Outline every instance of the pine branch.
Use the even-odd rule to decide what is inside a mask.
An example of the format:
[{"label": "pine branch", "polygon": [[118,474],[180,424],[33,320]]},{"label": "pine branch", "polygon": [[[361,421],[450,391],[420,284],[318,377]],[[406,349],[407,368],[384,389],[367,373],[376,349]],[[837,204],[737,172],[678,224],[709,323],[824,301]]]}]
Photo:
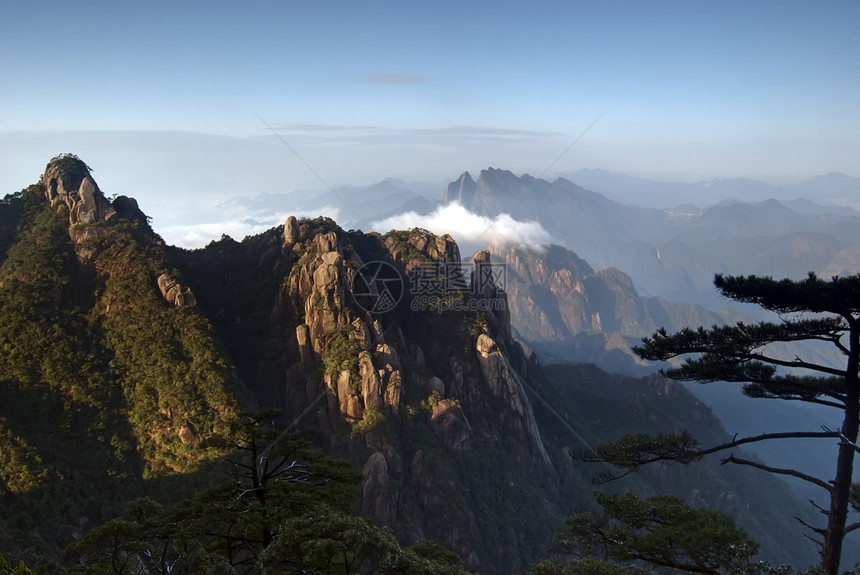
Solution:
[{"label": "pine branch", "polygon": [[770,395],[772,396],[756,396],[753,398],[770,399],[776,399],[788,401],[798,401],[815,404],[838,409],[844,410],[845,405],[825,400],[814,398],[806,398],[798,396],[794,397]]},{"label": "pine branch", "polygon": [[[799,517],[795,516],[794,518],[802,525],[808,529],[822,536],[824,536],[826,532],[826,529],[815,527],[811,525]],[[813,539],[815,541],[821,546],[821,543]]]},{"label": "pine branch", "polygon": [[736,447],[741,445],[774,439],[801,438],[834,438],[839,436],[839,434],[829,430],[821,432],[783,432],[764,434],[744,438],[736,440],[707,449],[698,451],[698,454],[701,456]]},{"label": "pine branch", "polygon": [[[688,463],[700,459],[704,456],[747,444],[779,439],[818,438],[838,438],[840,433],[829,430],[819,432],[787,432],[769,433],[738,439],[705,449],[699,449],[697,444],[687,432],[677,435],[659,435],[655,437],[644,435],[629,435],[619,440],[605,443],[572,456],[575,460],[594,463],[607,463],[626,470],[622,475],[608,471],[602,472],[591,482],[595,485],[604,484],[625,476],[645,465],[662,461]],[[830,485],[816,478],[808,477],[808,480],[829,490]]]},{"label": "pine branch", "polygon": [[826,516],[830,515],[829,511],[823,508],[819,505],[813,500],[809,498],[809,503],[814,507],[822,514]]},{"label": "pine branch", "polygon": [[792,469],[775,468],[767,465],[749,460],[737,458],[735,458],[733,454],[722,460],[721,463],[733,463],[741,465],[747,465],[765,471],[776,474],[791,476],[798,478],[823,488],[832,494],[834,488],[825,481]]},{"label": "pine branch", "polygon": [[766,309],[780,313],[790,313],[808,311],[819,313],[826,312],[848,317],[860,310],[860,286],[857,275],[841,278],[835,276],[829,281],[819,279],[814,273],[810,273],[807,278],[801,281],[795,281],[787,279],[777,281],[767,276],[727,276],[716,274],[714,280],[715,285],[723,295],[737,301],[756,304]]},{"label": "pine branch", "polygon": [[[806,362],[802,360],[799,361],[795,360],[790,361],[767,356],[761,353],[748,353],[742,358],[751,360],[760,361],[767,364],[793,368],[801,368],[827,374],[834,377],[844,378],[846,375],[846,371],[833,368],[823,365]],[[821,339],[808,337],[804,340]],[[828,341],[832,343],[831,339],[824,339],[824,341]]]},{"label": "pine branch", "polygon": [[608,470],[603,471],[591,479],[591,484],[595,486],[599,486],[622,478],[638,470],[638,467],[626,469],[625,472],[618,474]]},{"label": "pine branch", "polygon": [[860,453],[860,447],[857,443],[853,442],[846,437],[841,431],[837,432],[831,430],[825,426],[821,426],[825,431],[830,432],[837,433],[840,440],[841,438],[840,445],[848,445],[852,447],[857,453]]}]

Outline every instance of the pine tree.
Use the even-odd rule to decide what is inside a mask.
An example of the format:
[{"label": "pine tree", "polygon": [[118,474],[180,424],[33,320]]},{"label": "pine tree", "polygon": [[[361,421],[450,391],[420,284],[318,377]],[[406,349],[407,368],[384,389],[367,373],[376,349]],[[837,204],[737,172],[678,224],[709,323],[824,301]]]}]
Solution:
[{"label": "pine tree", "polygon": [[[821,556],[820,568],[829,574],[836,575],[839,569],[843,540],[846,534],[860,527],[860,521],[847,525],[848,511],[858,503],[852,495],[852,476],[857,443],[860,405],[860,275],[824,280],[811,273],[802,281],[753,276],[715,276],[714,283],[723,295],[739,302],[751,303],[778,314],[779,321],[683,330],[671,335],[662,328],[633,350],[644,359],[656,361],[685,358],[679,367],[660,371],[668,378],[684,381],[744,383],[743,391],[748,397],[799,401],[827,406],[842,411],[842,429],[834,430],[769,433],[743,438],[704,449],[687,433],[659,437],[631,436],[600,446],[582,457],[586,460],[609,462],[631,471],[652,461],[671,461],[690,462],[708,454],[726,450],[745,444],[792,438],[819,438],[839,441],[835,473],[831,481],[788,468],[778,468],[730,454],[723,462],[753,467],[771,473],[799,478],[825,490],[829,497],[829,507],[817,507],[826,518],[826,526],[816,526],[800,521],[816,534]],[[783,357],[775,343],[824,342],[834,345],[844,358],[844,364],[837,367],[805,360],[798,355]],[[854,496],[860,490],[854,485]]]}]

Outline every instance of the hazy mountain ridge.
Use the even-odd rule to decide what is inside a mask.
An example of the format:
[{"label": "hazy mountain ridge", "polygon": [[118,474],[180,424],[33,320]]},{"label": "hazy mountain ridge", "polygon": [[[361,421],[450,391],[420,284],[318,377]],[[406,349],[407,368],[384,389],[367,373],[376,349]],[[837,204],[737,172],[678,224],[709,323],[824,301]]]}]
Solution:
[{"label": "hazy mountain ridge", "polygon": [[[320,436],[332,452],[346,455],[365,470],[359,509],[410,542],[430,536],[457,551],[470,567],[489,573],[519,570],[544,551],[562,516],[590,503],[593,466],[573,463],[564,451],[585,437],[594,442],[623,429],[606,423],[618,418],[633,428],[675,430],[685,427],[704,438],[726,436],[707,408],[670,381],[627,379],[586,368],[565,368],[549,374],[511,338],[506,306],[483,314],[413,310],[408,300],[386,314],[372,316],[357,305],[352,278],[364,261],[385,261],[407,275],[423,262],[459,263],[459,250],[453,240],[418,230],[381,235],[346,232],[330,220],[288,220],[285,225],[239,242],[226,238],[194,252],[165,247],[129,197],[108,202],[82,165],[51,164],[44,182],[9,200],[15,233],[0,229],[2,237],[13,237],[0,267],[5,350],[0,380],[7,402],[0,406],[4,436],[15,449],[2,460],[0,550],[15,555],[22,548],[10,534],[58,548],[116,513],[126,499],[142,494],[163,497],[193,490],[206,477],[176,471],[200,470],[220,453],[214,446],[232,412],[261,404],[282,407],[290,420]],[[779,541],[771,536],[792,520],[778,506],[790,497],[777,482],[734,479],[713,461],[688,468],[631,477],[618,487],[648,493],[669,488],[689,501],[735,512],[777,557],[802,560],[804,541],[794,529]],[[600,396],[611,381],[623,386],[621,404],[600,400],[584,410],[586,395]],[[468,297],[477,302],[506,298],[490,284]],[[612,269],[594,276],[624,286],[624,278]],[[590,268],[570,253],[559,252],[560,263]],[[40,433],[28,424],[35,416],[46,418],[50,428]],[[479,253],[475,265],[490,263],[489,254]]]},{"label": "hazy mountain ridge", "polygon": [[[331,190],[278,195],[277,199],[259,197],[252,201],[237,198],[225,205],[242,207],[249,214],[266,212],[324,214],[336,217],[347,228],[367,229],[374,223],[408,212],[425,217],[438,208],[455,202],[486,218],[508,213],[519,221],[538,221],[553,239],[600,268],[615,267],[630,275],[642,295],[701,304],[715,311],[723,306],[709,287],[714,272],[751,273],[762,263],[775,275],[797,277],[813,269],[821,274],[849,273],[860,264],[852,248],[860,244],[860,214],[849,207],[797,198],[839,194],[848,201],[860,195],[856,189],[857,179],[838,174],[818,177],[796,186],[774,186],[748,179],[720,180],[690,184],[681,182],[664,183],[588,169],[551,182],[492,168],[480,172],[476,181],[467,171],[447,186],[424,183],[411,183],[389,180],[365,187],[348,186]],[[659,197],[668,186],[678,201],[664,204],[636,200]],[[809,234],[810,250],[817,252],[815,261],[797,245],[797,234]],[[774,251],[752,262],[748,254],[760,253],[762,243],[771,243]],[[657,210],[656,205],[675,206]]]},{"label": "hazy mountain ridge", "polygon": [[806,209],[795,209],[799,212],[846,214],[858,215],[855,208],[860,202],[860,179],[838,173],[816,176],[806,181],[784,185],[774,185],[748,178],[728,179],[718,179],[697,182],[663,181],[634,177],[619,172],[613,173],[598,169],[583,169],[566,175],[566,178],[594,191],[605,195],[619,202],[662,209],[667,209],[688,203],[706,207],[726,201],[737,203],[765,201],[774,198],[789,205],[806,206]]},{"label": "hazy mountain ridge", "polygon": [[[508,171],[491,169],[482,171],[470,201],[464,206],[481,215],[516,214],[519,219],[538,221],[560,243],[598,268],[615,267],[630,275],[641,294],[674,300],[699,303],[711,309],[721,308],[710,287],[714,273],[768,273],[782,277],[801,277],[809,271],[847,273],[860,267],[860,261],[853,260],[853,247],[860,244],[860,218],[847,209],[840,213],[798,213],[773,199],[757,203],[734,203],[713,206],[702,211],[686,210],[682,213],[621,204],[560,178],[551,183],[528,176],[519,177]],[[465,174],[453,184],[472,179]],[[771,244],[766,254],[761,246],[763,242]],[[766,262],[766,269],[750,269]],[[758,260],[749,256],[756,253],[760,254]],[[454,196],[446,193],[449,203]],[[809,268],[799,272],[800,265]],[[468,195],[457,200],[469,200]]]},{"label": "hazy mountain ridge", "polygon": [[509,245],[493,245],[490,249],[497,261],[506,264],[505,288],[507,293],[512,324],[517,335],[531,347],[555,360],[568,360],[594,363],[609,371],[646,374],[654,368],[632,355],[630,348],[660,327],[673,331],[692,326],[713,325],[745,316],[725,310],[719,313],[709,311],[697,304],[669,301],[660,297],[643,298],[637,291],[630,277],[616,267],[596,271],[574,253],[560,246],[552,245],[543,250]]}]

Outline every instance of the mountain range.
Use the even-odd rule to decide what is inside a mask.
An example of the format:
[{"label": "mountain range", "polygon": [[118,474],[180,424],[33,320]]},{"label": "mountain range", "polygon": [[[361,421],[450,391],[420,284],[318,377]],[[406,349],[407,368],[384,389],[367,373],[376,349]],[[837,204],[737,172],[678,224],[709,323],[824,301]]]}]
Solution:
[{"label": "mountain range", "polygon": [[598,268],[615,267],[626,272],[643,295],[699,304],[717,311],[721,306],[710,287],[714,273],[757,274],[799,278],[811,270],[828,275],[853,273],[860,265],[854,257],[860,238],[860,218],[851,209],[838,213],[798,213],[776,200],[718,205],[702,210],[660,210],[619,203],[560,177],[552,183],[527,176],[517,177],[509,171],[490,169],[482,171],[476,182],[466,173],[448,187],[443,202],[457,201],[479,215],[495,216],[501,213],[516,214],[519,219],[537,221],[561,244]]},{"label": "mountain range", "polygon": [[[441,205],[459,204],[478,215],[496,219],[501,214],[514,214],[518,220],[537,222],[558,243],[539,249],[503,242],[489,247],[498,261],[507,263],[507,288],[514,334],[547,361],[592,362],[607,370],[642,376],[655,368],[634,357],[630,348],[660,326],[672,331],[687,327],[767,319],[756,308],[734,304],[730,309],[711,286],[714,273],[753,274],[800,279],[812,270],[823,276],[855,274],[860,267],[860,218],[850,205],[860,199],[860,180],[835,173],[790,186],[774,186],[753,180],[717,180],[695,183],[664,183],[594,170],[578,172],[551,182],[492,168],[481,171],[475,180],[467,171],[448,185],[441,195]],[[768,404],[751,407],[762,417],[745,417],[740,391],[723,395],[706,387],[689,388],[713,408],[733,432],[748,434],[762,432],[756,421],[791,421],[810,429],[832,424],[828,414],[791,405]],[[813,473],[828,466],[831,452],[812,445],[777,453],[769,448],[756,453],[773,464],[784,462]],[[425,216],[438,209],[437,203],[421,200],[423,204],[386,209],[386,217],[409,210]],[[800,486],[799,494],[806,500],[811,494]],[[813,202],[802,196],[833,199]],[[819,354],[820,350],[804,350],[803,355]],[[827,355],[820,361],[839,361]]]},{"label": "mountain range", "polygon": [[490,167],[480,172],[475,180],[467,171],[448,185],[387,180],[368,187],[343,187],[321,192],[305,192],[230,201],[225,207],[244,208],[253,213],[259,210],[334,213],[345,228],[372,230],[376,224],[409,212],[419,220],[446,205],[458,203],[477,216],[493,218],[506,213],[521,222],[538,222],[556,244],[569,249],[598,269],[614,267],[629,275],[641,295],[700,305],[717,312],[725,305],[710,288],[714,273],[748,274],[752,273],[798,278],[813,270],[824,276],[853,273],[860,263],[860,214],[850,206],[860,201],[860,180],[836,173],[788,186],[776,186],[753,180],[716,180],[694,183],[666,183],[595,170],[582,170],[551,182]]},{"label": "mountain range", "polygon": [[[49,162],[41,181],[0,201],[0,388],[5,399],[0,408],[0,553],[54,573],[73,562],[74,543],[115,525],[126,503],[144,496],[167,506],[222,480],[237,420],[261,408],[278,407],[281,428],[302,430],[320,450],[344,458],[363,473],[352,511],[390,529],[405,546],[431,539],[457,554],[467,569],[483,573],[520,573],[546,553],[565,516],[593,505],[591,480],[603,470],[571,458],[569,454],[627,433],[668,433],[688,429],[705,444],[730,438],[712,411],[681,386],[659,376],[616,375],[587,364],[544,365],[519,339],[566,342],[571,336],[605,334],[616,343],[667,318],[679,324],[717,317],[703,308],[638,297],[634,277],[612,268],[595,271],[587,261],[561,245],[532,253],[498,245],[463,260],[454,238],[419,229],[372,233],[344,229],[332,220],[287,218],[284,224],[238,242],[226,236],[194,251],[164,244],[132,197],[106,198],[81,159],[63,155]],[[682,468],[653,466],[604,488],[647,494],[671,492],[691,503],[731,513],[763,546],[763,558],[806,566],[814,561],[814,548],[795,525],[794,514],[812,520],[782,482],[706,459]],[[465,174],[455,185],[459,201],[492,216],[510,208],[519,217],[547,217],[532,200],[549,197],[560,213],[543,225],[554,233],[579,223],[595,233],[611,220],[628,239],[636,208],[610,214],[617,204],[564,180],[551,183],[487,169],[476,182]],[[512,274],[504,287],[491,271],[503,258]],[[235,559],[214,547],[204,551],[224,562]],[[380,198],[397,191],[382,185]],[[665,218],[652,209],[647,218]]]},{"label": "mountain range", "polygon": [[583,169],[563,176],[592,191],[600,193],[621,203],[661,209],[671,209],[686,205],[705,207],[722,203],[757,202],[775,199],[793,206],[801,213],[843,213],[847,211],[857,216],[856,208],[860,205],[860,179],[838,173],[817,176],[805,181],[787,185],[774,185],[761,181],[747,178],[733,179],[717,179],[695,182],[664,182],[596,169]]}]

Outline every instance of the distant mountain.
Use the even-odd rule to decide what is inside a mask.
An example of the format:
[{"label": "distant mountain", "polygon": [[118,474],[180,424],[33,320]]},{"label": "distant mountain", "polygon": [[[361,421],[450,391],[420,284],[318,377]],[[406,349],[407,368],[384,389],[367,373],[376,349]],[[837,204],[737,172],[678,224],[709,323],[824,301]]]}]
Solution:
[{"label": "distant mountain", "polygon": [[[467,172],[448,186],[442,202],[457,201],[476,213],[491,217],[505,212],[519,219],[537,221],[561,244],[598,268],[616,267],[629,275],[641,295],[662,297],[667,300],[697,303],[715,311],[723,306],[711,286],[714,273],[764,273],[782,277],[803,277],[807,272],[839,269],[841,274],[860,267],[850,248],[860,244],[860,216],[846,207],[836,211],[817,210],[808,202],[797,203],[803,211],[795,211],[786,203],[771,198],[758,201],[726,202],[702,209],[689,204],[669,211],[620,203],[561,178],[551,182],[524,175],[519,177],[508,171],[490,168],[482,171],[476,181]],[[746,180],[716,180],[695,187],[700,192],[717,188],[722,195],[728,190],[756,190],[774,192],[767,185]],[[695,204],[697,199],[687,196],[686,201]],[[672,185],[689,190],[686,184]],[[839,253],[839,263],[832,261]]]},{"label": "distant mountain", "polygon": [[860,179],[839,173],[817,176],[807,181],[789,185],[777,186],[753,179],[719,179],[695,182],[665,182],[644,178],[633,177],[619,172],[614,173],[597,169],[584,169],[564,176],[569,180],[622,203],[655,208],[670,208],[687,203],[703,206],[715,205],[726,200],[737,202],[756,202],[774,198],[786,202],[802,199],[815,204],[821,210],[836,213],[847,206],[854,208],[860,207]]},{"label": "distant mountain", "polygon": [[[636,240],[638,236],[650,229],[659,228],[668,216],[659,210],[649,210],[633,206],[626,206],[560,178],[552,183],[526,175],[519,177],[506,170],[490,168],[482,171],[475,182],[467,171],[447,188],[443,203],[451,202],[455,199],[472,212],[492,218],[506,212],[521,221],[536,220],[554,237],[590,262],[605,268],[604,259],[598,256],[610,246]],[[458,190],[474,190],[454,196],[451,192],[452,186]]]},{"label": "distant mountain", "polygon": [[412,210],[424,210],[438,202],[439,194],[442,184],[422,182],[406,182],[394,179],[387,179],[369,186],[341,186],[325,190],[301,190],[282,194],[266,193],[251,197],[239,196],[228,200],[219,206],[225,210],[247,213],[305,213],[315,216],[336,211],[339,220],[346,229],[370,229],[370,224],[391,214]]},{"label": "distant mountain", "polygon": [[823,199],[830,203],[851,207],[856,210],[860,208],[860,178],[851,177],[841,173],[832,173],[825,175],[816,176],[809,180],[786,187],[796,193],[796,197],[817,198]]},{"label": "distant mountain", "polygon": [[598,192],[625,204],[664,209],[687,203],[703,206],[710,206],[727,199],[738,200],[742,198],[747,201],[764,200],[774,196],[774,188],[765,182],[749,179],[719,179],[689,183],[676,181],[666,182],[630,176],[619,172],[613,173],[597,169],[584,169],[564,176],[568,179],[588,189]]},{"label": "distant mountain", "polygon": [[558,245],[547,246],[544,250],[508,245],[494,245],[489,248],[496,262],[505,263],[505,284],[512,325],[518,337],[543,356],[554,361],[591,362],[608,371],[645,375],[654,369],[632,354],[631,347],[660,327],[673,331],[687,327],[710,325],[742,318],[726,310],[720,314],[708,311],[697,304],[673,302],[657,297],[644,298],[639,295],[630,277],[614,267],[596,271],[574,253]]}]

